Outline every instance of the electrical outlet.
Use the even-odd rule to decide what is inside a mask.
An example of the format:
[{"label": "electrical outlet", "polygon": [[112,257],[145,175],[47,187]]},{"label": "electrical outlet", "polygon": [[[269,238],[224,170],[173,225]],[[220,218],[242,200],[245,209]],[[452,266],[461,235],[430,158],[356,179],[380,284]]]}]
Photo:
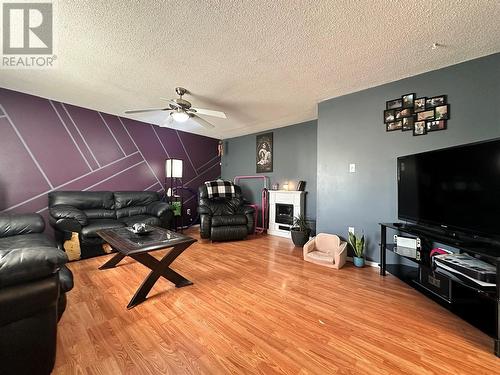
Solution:
[{"label": "electrical outlet", "polygon": [[186,211],[187,215],[191,215],[191,210],[189,207]]},{"label": "electrical outlet", "polygon": [[350,164],[349,165],[349,172],[351,173],[355,173],[356,171],[356,164],[352,163]]},{"label": "electrical outlet", "polygon": [[355,230],[354,227],[348,227],[348,232],[354,234],[355,234]]}]

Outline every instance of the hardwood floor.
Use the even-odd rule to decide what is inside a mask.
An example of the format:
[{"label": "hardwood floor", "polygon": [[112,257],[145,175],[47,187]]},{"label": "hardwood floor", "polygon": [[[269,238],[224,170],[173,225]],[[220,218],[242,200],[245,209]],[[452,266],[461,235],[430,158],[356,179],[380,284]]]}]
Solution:
[{"label": "hardwood floor", "polygon": [[[116,269],[97,270],[110,256],[99,257],[69,264],[75,276],[75,286],[68,296],[68,307],[59,324],[56,366],[54,374],[253,374],[500,374],[500,361],[492,353],[492,339],[392,276],[380,277],[376,268],[356,269],[350,264],[338,271],[303,262],[301,249],[293,247],[290,240],[269,236],[255,236],[246,241],[225,243],[198,243],[193,245],[172,264],[172,268],[193,281],[194,285],[179,289],[163,279],[159,280],[145,302],[131,310],[126,309],[127,304],[149,270],[127,257]],[[197,237],[195,229],[189,233]]]}]

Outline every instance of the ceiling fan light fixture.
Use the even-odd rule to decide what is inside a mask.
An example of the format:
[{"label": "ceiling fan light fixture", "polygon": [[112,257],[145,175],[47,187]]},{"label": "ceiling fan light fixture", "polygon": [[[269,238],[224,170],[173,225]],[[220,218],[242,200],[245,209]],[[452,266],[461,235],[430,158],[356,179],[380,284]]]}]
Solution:
[{"label": "ceiling fan light fixture", "polygon": [[172,118],[177,122],[183,122],[187,121],[190,117],[188,113],[181,109],[178,109],[172,112],[171,113]]},{"label": "ceiling fan light fixture", "polygon": [[161,127],[171,127],[174,122],[183,123],[190,119],[194,125],[195,123],[207,129],[212,129],[216,126],[198,115],[203,115],[226,119],[228,118],[225,113],[220,111],[193,107],[190,102],[182,98],[182,96],[189,93],[188,90],[181,87],[177,87],[176,92],[179,96],[179,98],[173,99],[161,99],[167,101],[168,107],[133,110],[128,110],[124,112],[127,114],[135,114],[147,112],[163,112],[168,113],[163,123],[157,125]]}]

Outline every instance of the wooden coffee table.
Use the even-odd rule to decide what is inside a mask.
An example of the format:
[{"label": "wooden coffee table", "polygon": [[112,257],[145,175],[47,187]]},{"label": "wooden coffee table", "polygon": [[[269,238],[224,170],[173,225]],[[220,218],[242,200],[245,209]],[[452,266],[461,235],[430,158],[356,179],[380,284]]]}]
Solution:
[{"label": "wooden coffee table", "polygon": [[[194,284],[176,272],[169,267],[172,262],[185,250],[197,240],[188,236],[157,227],[150,227],[151,231],[150,233],[138,235],[132,232],[127,226],[123,228],[99,230],[97,234],[113,248],[117,253],[109,260],[98,269],[105,269],[114,268],[125,256],[129,256],[150,269],[151,271],[134,295],[127,306],[128,310],[145,301],[149,292],[159,278],[163,277],[173,283],[178,288]],[[168,248],[172,248],[160,261],[152,256],[149,252]]]}]

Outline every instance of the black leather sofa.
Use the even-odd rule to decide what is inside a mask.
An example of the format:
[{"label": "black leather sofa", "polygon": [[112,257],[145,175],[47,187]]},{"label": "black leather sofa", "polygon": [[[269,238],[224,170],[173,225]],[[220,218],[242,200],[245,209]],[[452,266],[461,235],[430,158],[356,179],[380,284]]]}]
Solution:
[{"label": "black leather sofa", "polygon": [[245,206],[240,186],[234,185],[235,191],[235,195],[230,198],[217,197],[215,198],[209,198],[206,184],[199,187],[199,204],[198,211],[200,215],[200,236],[204,239],[210,239],[213,241],[219,241],[240,240],[245,239],[248,234],[254,233],[255,226],[254,219],[254,211],[253,207]]},{"label": "black leather sofa", "polygon": [[39,214],[0,214],[0,374],[50,374],[54,365],[56,350],[57,321],[62,315],[66,306],[66,293],[73,288],[73,277],[71,271],[63,265],[68,261],[66,254],[55,246],[55,242],[43,233],[46,225]]},{"label": "black leather sofa", "polygon": [[94,192],[80,191],[54,191],[49,194],[49,220],[56,233],[56,239],[60,248],[63,248],[64,241],[70,239],[73,232],[78,233],[81,247],[81,258],[104,254],[102,247],[103,242],[96,232],[102,229],[125,227],[139,222],[170,229],[173,218],[173,214],[169,204],[161,201],[159,193],[143,191],[128,191],[118,192],[98,191]]}]

